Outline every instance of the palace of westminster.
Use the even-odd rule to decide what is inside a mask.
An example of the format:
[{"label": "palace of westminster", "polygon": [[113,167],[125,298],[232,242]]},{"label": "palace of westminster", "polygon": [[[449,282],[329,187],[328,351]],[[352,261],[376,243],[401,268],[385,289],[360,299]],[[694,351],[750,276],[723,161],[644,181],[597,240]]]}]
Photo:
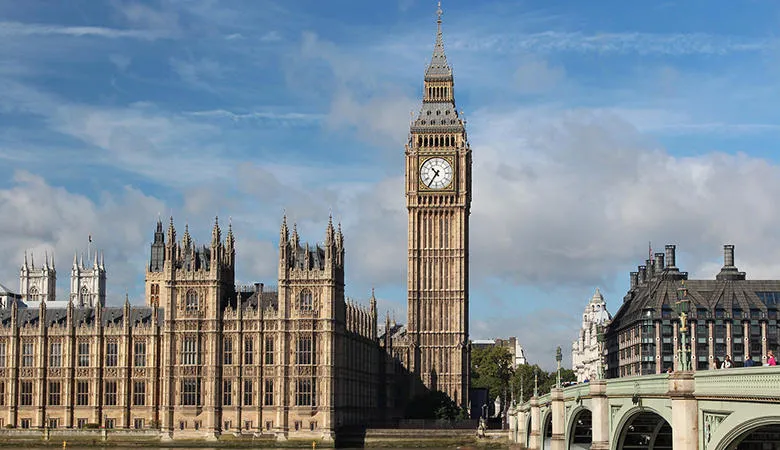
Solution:
[{"label": "palace of westminster", "polygon": [[[373,292],[367,305],[359,305],[345,297],[345,239],[340,227],[327,220],[324,243],[308,244],[282,219],[279,236],[277,289],[269,290],[261,283],[241,289],[235,283],[236,240],[230,225],[225,234],[215,220],[209,245],[196,246],[186,226],[179,240],[174,223],[156,222],[145,276],[145,306],[106,307],[106,271],[102,255],[88,250],[86,258],[73,256],[69,299],[56,301],[56,272],[53,256],[36,265],[31,255],[24,254],[18,294],[0,286],[0,427],[26,429],[99,427],[122,429],[158,430],[164,438],[195,437],[215,438],[223,433],[248,433],[279,438],[333,439],[341,426],[389,423],[402,416],[406,401],[429,390],[443,391],[460,407],[469,406],[469,223],[472,189],[472,157],[465,126],[454,101],[454,77],[444,51],[440,10],[432,58],[425,72],[422,105],[412,123],[405,149],[405,193],[408,213],[407,324],[397,325],[386,317],[382,328]],[[736,364],[780,346],[780,281],[750,281],[734,265],[733,245],[724,247],[724,266],[713,280],[691,280],[675,266],[675,246],[651,256],[631,276],[631,287],[614,318],[610,316],[598,290],[586,307],[579,339],[573,343],[573,367],[581,380],[595,377],[605,358],[609,378],[679,369],[677,316],[672,309],[682,280],[694,305],[690,317],[694,370],[706,369],[714,356],[732,355]]]},{"label": "palace of westminster", "polygon": [[366,307],[345,298],[345,244],[341,228],[328,221],[323,245],[302,243],[294,225],[291,232],[284,217],[279,236],[277,289],[270,291],[258,282],[249,290],[235,285],[236,240],[230,225],[225,235],[215,221],[209,246],[196,246],[186,227],[179,240],[172,217],[167,229],[159,219],[154,230],[145,280],[145,306],[106,307],[106,267],[100,254],[88,251],[86,259],[74,256],[69,300],[56,301],[56,271],[53,258],[37,265],[26,253],[20,273],[20,293],[0,288],[0,427],[26,428],[104,428],[159,430],[164,438],[193,437],[213,438],[225,432],[275,436],[279,440],[294,438],[333,439],[338,427],[391,420],[400,416],[406,400],[427,390],[443,391],[460,406],[467,406],[469,381],[468,306],[468,242],[471,195],[471,154],[464,123],[455,106],[453,74],[444,52],[440,11],[433,55],[425,73],[422,106],[411,127],[405,150],[406,183],[405,192],[409,217],[408,260],[408,323],[403,327],[385,318],[384,333],[379,334],[377,305],[373,293]]}]

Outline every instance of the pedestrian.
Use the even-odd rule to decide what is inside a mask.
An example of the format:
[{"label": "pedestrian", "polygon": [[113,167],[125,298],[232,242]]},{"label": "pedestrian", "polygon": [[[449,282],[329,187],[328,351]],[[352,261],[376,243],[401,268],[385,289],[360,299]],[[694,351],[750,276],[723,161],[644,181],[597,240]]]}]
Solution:
[{"label": "pedestrian", "polygon": [[667,373],[670,374],[674,371],[673,370],[671,366],[670,365],[667,369]]},{"label": "pedestrian", "polygon": [[721,365],[720,361],[718,357],[715,357],[711,364],[710,369],[720,369]]},{"label": "pedestrian", "polygon": [[730,355],[726,355],[724,360],[721,366],[722,369],[725,369],[732,368],[733,365],[731,360]]},{"label": "pedestrian", "polygon": [[777,365],[775,356],[772,350],[769,350],[767,354],[767,365],[770,366],[775,366]]},{"label": "pedestrian", "polygon": [[755,364],[753,360],[752,359],[751,355],[747,354],[745,358],[746,358],[743,366],[746,367],[753,367]]}]

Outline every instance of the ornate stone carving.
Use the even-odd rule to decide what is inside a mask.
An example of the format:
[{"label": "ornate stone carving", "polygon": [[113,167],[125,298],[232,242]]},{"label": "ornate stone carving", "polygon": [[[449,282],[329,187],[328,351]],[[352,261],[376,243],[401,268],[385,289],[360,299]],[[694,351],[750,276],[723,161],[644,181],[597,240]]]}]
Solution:
[{"label": "ornate stone carving", "polygon": [[703,428],[704,438],[705,445],[709,443],[712,436],[715,432],[720,424],[729,414],[725,413],[720,413],[708,412],[704,411],[703,414],[704,430]]}]

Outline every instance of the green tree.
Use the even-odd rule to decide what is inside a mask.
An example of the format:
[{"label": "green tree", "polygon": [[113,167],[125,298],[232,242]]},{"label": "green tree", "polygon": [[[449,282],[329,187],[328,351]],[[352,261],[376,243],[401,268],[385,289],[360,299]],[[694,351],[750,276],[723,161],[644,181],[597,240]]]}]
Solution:
[{"label": "green tree", "polygon": [[456,403],[447,396],[444,392],[438,391],[428,391],[413,398],[407,405],[405,415],[406,419],[429,419],[452,420],[462,418],[463,413]]},{"label": "green tree", "polygon": [[[521,365],[516,368],[510,382],[510,384],[516,400],[519,403],[527,401],[533,396],[534,384],[534,371],[538,376],[538,393],[540,396],[549,393],[556,384],[557,376],[555,371],[549,372],[544,371],[537,365]],[[576,376],[572,370],[561,368],[561,382],[576,381]],[[521,384],[523,399],[520,399]]]},{"label": "green tree", "polygon": [[490,401],[494,401],[497,396],[509,395],[509,383],[514,371],[512,365],[512,356],[507,348],[498,346],[492,346],[485,348],[473,348],[471,354],[471,383],[473,388],[487,388]]}]

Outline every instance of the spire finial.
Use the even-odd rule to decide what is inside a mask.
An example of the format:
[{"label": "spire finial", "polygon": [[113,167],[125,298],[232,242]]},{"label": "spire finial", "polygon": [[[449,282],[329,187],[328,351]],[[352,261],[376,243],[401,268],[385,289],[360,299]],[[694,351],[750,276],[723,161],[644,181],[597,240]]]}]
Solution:
[{"label": "spire finial", "polygon": [[439,33],[441,33],[441,29],[442,17],[443,12],[441,8],[441,1],[439,1],[437,7],[437,12],[436,10],[437,16],[437,24],[439,25],[438,30]]}]

